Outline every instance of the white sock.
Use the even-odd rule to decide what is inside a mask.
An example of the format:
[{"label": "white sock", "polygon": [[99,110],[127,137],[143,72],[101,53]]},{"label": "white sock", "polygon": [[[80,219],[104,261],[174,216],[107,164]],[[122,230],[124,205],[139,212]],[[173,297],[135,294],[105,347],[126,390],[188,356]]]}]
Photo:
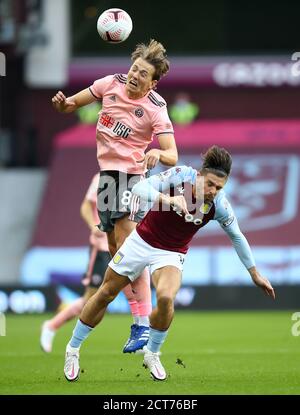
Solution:
[{"label": "white sock", "polygon": [[139,325],[139,316],[133,316],[133,318],[134,324]]},{"label": "white sock", "polygon": [[149,327],[149,317],[147,316],[140,316],[139,319],[138,325],[143,326]]}]

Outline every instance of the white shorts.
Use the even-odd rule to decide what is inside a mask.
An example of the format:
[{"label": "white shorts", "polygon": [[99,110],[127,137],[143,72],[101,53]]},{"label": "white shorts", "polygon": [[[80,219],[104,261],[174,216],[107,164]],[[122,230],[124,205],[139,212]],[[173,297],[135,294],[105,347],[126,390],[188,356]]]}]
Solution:
[{"label": "white shorts", "polygon": [[135,230],[126,238],[124,243],[111,260],[108,265],[117,273],[121,275],[126,276],[132,281],[134,281],[141,274],[145,267],[149,266],[151,276],[157,268],[158,269],[165,266],[173,266],[177,268],[181,271],[183,270],[183,266],[185,254],[177,252],[165,250],[153,247],[142,239]]}]

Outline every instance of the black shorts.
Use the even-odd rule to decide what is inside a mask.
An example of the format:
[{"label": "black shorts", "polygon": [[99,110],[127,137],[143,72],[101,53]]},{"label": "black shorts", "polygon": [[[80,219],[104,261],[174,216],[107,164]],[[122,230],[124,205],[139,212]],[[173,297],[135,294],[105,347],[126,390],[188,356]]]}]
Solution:
[{"label": "black shorts", "polygon": [[98,288],[101,284],[103,280],[105,272],[111,259],[109,252],[102,251],[96,250],[98,249],[90,245],[89,261],[87,271],[83,277],[82,282],[85,286],[89,287]]},{"label": "black shorts", "polygon": [[98,214],[101,222],[99,229],[105,232],[110,232],[114,229],[115,221],[129,214],[129,219],[135,222],[140,222],[145,214],[145,210],[141,209],[139,198],[131,193],[131,188],[145,176],[141,175],[129,174],[117,171],[100,171],[100,179],[97,194],[97,200]]}]

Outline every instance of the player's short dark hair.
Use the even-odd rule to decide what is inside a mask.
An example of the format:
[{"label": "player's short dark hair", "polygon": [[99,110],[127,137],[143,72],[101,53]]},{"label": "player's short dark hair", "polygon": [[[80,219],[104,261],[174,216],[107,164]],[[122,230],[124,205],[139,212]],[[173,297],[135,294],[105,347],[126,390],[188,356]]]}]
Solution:
[{"label": "player's short dark hair", "polygon": [[154,80],[159,80],[163,76],[169,71],[169,62],[167,59],[166,50],[162,44],[153,39],[151,39],[148,45],[142,43],[137,45],[131,56],[132,63],[133,61],[134,63],[136,59],[141,58],[149,63],[154,66],[155,70],[153,77]]},{"label": "player's short dark hair", "polygon": [[202,155],[203,163],[200,172],[201,170],[201,174],[212,173],[219,177],[226,177],[230,175],[231,168],[232,164],[232,160],[231,156],[228,151],[215,145],[207,150],[205,154]]}]

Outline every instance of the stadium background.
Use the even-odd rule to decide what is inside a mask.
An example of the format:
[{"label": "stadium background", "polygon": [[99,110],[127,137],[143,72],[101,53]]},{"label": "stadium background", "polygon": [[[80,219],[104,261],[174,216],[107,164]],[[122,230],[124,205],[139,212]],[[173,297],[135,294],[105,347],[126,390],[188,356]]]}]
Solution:
[{"label": "stadium background", "polygon": [[[278,293],[277,301],[273,303],[256,291],[225,234],[212,224],[197,234],[187,259],[182,288],[177,297],[177,307],[185,309],[297,309],[299,302],[300,270],[299,202],[300,178],[300,134],[299,101],[300,69],[297,60],[299,3],[292,1],[238,3],[228,1],[204,2],[190,1],[185,7],[172,1],[157,2],[119,1],[41,0],[20,2],[2,0],[0,9],[1,93],[0,124],[0,312],[33,313],[55,310],[61,301],[66,305],[81,293],[80,278],[86,267],[88,231],[79,214],[79,207],[89,182],[97,167],[95,152],[95,115],[99,108],[94,106],[72,115],[60,115],[52,109],[51,98],[59,88],[69,95],[90,85],[94,79],[113,73],[126,73],[130,64],[129,55],[136,44],[154,37],[166,46],[171,64],[169,75],[160,81],[158,91],[166,99],[173,118],[180,157],[178,164],[200,165],[200,154],[211,144],[223,145],[233,154],[233,171],[227,190],[243,230],[253,249],[258,267],[273,283]],[[110,45],[100,40],[96,30],[96,20],[101,11],[114,6],[126,9],[133,19],[134,27],[130,37],[124,44]],[[110,307],[110,312],[128,312],[127,302],[121,294]]]}]

